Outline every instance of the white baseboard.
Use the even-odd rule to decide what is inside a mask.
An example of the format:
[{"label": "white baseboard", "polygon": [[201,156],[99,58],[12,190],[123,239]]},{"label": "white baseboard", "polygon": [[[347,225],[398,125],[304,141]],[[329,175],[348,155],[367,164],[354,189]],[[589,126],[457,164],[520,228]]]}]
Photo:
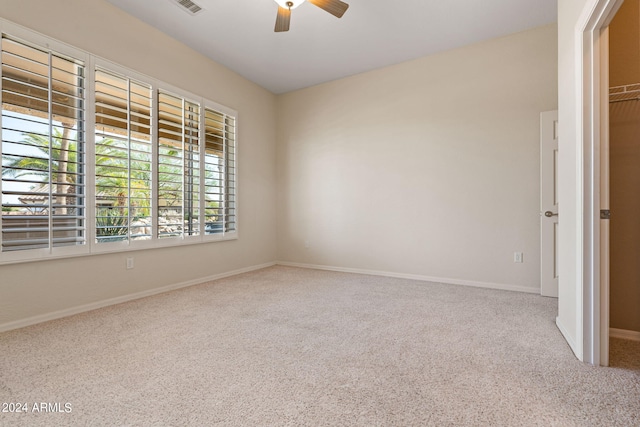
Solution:
[{"label": "white baseboard", "polygon": [[85,312],[150,296],[211,281],[273,266],[276,262],[272,262],[227,272],[174,284],[113,298],[108,299],[70,308],[6,323],[0,325],[0,332],[10,331],[16,329]]},{"label": "white baseboard", "polygon": [[[423,281],[467,286],[538,294],[540,290],[536,288],[512,285],[437,277],[381,271],[320,265],[285,262],[272,262],[209,276],[152,289],[136,293],[113,298],[53,312],[6,323],[0,325],[0,332],[12,330],[97,309],[158,294],[215,280],[265,268],[277,265],[351,273],[400,278]],[[563,331],[563,335],[567,336]]]},{"label": "white baseboard", "polygon": [[399,278],[439,283],[459,285],[482,288],[494,289],[528,293],[539,294],[541,289],[522,286],[484,282],[464,280],[448,278],[434,277],[421,275],[409,274],[381,271],[362,269],[338,267],[322,265],[297,263],[278,261],[277,265],[303,268],[360,274],[389,277]]},{"label": "white baseboard", "polygon": [[636,331],[618,329],[614,328],[609,328],[609,336],[612,338],[627,339],[625,340],[640,341],[640,332]]}]

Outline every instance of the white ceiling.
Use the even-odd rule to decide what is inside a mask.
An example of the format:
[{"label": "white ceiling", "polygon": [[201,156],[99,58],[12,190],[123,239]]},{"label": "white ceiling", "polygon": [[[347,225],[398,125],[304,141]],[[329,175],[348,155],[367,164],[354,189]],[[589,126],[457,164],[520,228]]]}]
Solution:
[{"label": "white ceiling", "polygon": [[112,4],[135,16],[274,93],[279,94],[454,48],[556,22],[558,0],[345,0],[351,5],[341,20],[309,3],[305,3],[292,11],[290,32],[274,33],[277,5],[274,0],[191,0],[205,10],[195,15],[189,14],[173,0],[107,0]]}]

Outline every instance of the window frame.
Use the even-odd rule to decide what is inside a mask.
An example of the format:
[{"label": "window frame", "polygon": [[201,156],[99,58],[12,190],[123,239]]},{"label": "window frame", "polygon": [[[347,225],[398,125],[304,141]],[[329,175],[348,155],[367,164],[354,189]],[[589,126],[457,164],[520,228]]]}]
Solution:
[{"label": "window frame", "polygon": [[[79,60],[84,64],[85,84],[85,107],[84,111],[85,143],[85,243],[78,245],[2,252],[0,248],[0,265],[14,263],[148,249],[174,247],[239,239],[238,210],[238,112],[230,108],[175,86],[56,40],[0,18],[0,52],[2,48],[2,35],[36,48],[47,50]],[[151,110],[151,163],[151,211],[152,225],[151,238],[146,240],[128,239],[124,241],[104,242],[98,243],[96,239],[96,167],[95,148],[96,126],[96,108],[95,77],[97,68],[150,86],[152,99]],[[167,238],[158,238],[158,97],[160,92],[167,93],[198,104],[200,108],[199,150],[200,156],[199,211],[199,235],[189,236],[185,235]],[[234,206],[234,230],[226,231],[226,219],[221,233],[206,234],[204,167],[205,167],[205,113],[207,108],[234,120],[233,161],[235,172],[233,176],[234,190],[231,196]],[[230,160],[225,157],[224,189],[227,187],[227,166]],[[2,135],[2,119],[0,115],[0,139]],[[0,243],[1,241],[2,219],[0,215]],[[227,201],[226,190],[222,200]],[[0,79],[0,94],[2,89],[2,83]],[[0,143],[0,157],[2,154],[2,147]],[[3,185],[0,180],[0,193]]]},{"label": "window frame", "polygon": [[[83,62],[85,74],[90,60],[90,55],[85,52],[73,48],[65,44],[11,23],[0,19],[0,53],[3,48],[3,34],[7,35],[10,39],[42,51],[48,51]],[[88,234],[87,236],[88,214],[86,207],[86,191],[85,194],[85,231],[85,239],[84,244],[78,245],[32,249],[4,252],[0,251],[0,264],[26,261],[78,256],[87,254]],[[85,156],[88,143],[87,124],[85,119]],[[2,215],[0,215],[0,243],[2,240]],[[0,115],[0,141],[2,137],[2,115]],[[87,103],[87,86],[85,81],[85,106]],[[1,141],[0,142],[0,159],[3,153]],[[86,180],[88,177],[85,171],[85,191],[87,184]],[[2,90],[2,82],[0,78],[0,94]],[[2,190],[2,183],[0,179],[0,194]],[[48,232],[52,232],[51,224]],[[85,118],[86,120],[86,105],[85,107]],[[85,158],[85,169],[87,167]]]}]

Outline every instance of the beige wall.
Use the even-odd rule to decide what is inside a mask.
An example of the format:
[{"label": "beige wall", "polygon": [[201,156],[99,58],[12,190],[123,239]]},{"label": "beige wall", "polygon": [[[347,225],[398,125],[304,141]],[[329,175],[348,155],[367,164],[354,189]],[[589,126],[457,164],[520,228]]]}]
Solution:
[{"label": "beige wall", "polygon": [[[610,205],[612,213],[611,228],[610,267],[610,324],[612,328],[640,332],[640,241],[640,103],[636,101],[615,102],[610,105]],[[640,0],[626,0],[614,18],[609,28],[610,40],[610,86],[640,83]]]},{"label": "beige wall", "polygon": [[[0,325],[121,296],[270,262],[276,260],[417,275],[537,291],[539,287],[539,112],[557,108],[556,28],[549,26],[394,66],[277,97],[101,0],[29,0],[29,5],[11,0],[0,0],[0,16],[115,62],[229,106],[239,112],[240,241],[0,266]],[[524,264],[513,264],[513,251],[524,251]],[[135,256],[136,269],[125,270],[125,258]],[[94,31],[106,22],[118,32]]]},{"label": "beige wall", "polygon": [[[467,281],[539,291],[539,112],[557,109],[557,43],[555,26],[548,26],[279,96],[278,157],[279,182],[278,253],[280,261],[436,277],[448,281]],[[514,251],[524,252],[524,264],[513,263]]]},{"label": "beige wall", "polygon": [[[32,0],[26,1],[0,0],[0,17],[4,18],[137,71],[159,79],[237,110],[239,119],[238,139],[239,149],[239,240],[191,246],[0,266],[0,326],[28,318],[152,289],[271,262],[276,259],[275,207],[276,191],[276,99],[274,95],[121,11],[103,0]],[[135,257],[135,269],[125,270],[125,257]]]}]

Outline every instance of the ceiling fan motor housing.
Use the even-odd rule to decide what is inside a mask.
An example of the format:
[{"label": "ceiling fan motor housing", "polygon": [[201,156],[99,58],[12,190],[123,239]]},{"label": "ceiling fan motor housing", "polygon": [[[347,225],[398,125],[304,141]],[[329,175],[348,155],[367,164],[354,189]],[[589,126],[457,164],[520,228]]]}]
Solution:
[{"label": "ceiling fan motor housing", "polygon": [[284,8],[289,9],[294,9],[304,2],[306,0],[275,0],[277,4]]},{"label": "ceiling fan motor housing", "polygon": [[[277,17],[276,18],[275,32],[284,32],[289,31],[291,15],[292,14],[291,10],[307,0],[275,0],[278,5]],[[308,0],[312,4],[337,17],[340,19],[349,7],[349,5],[341,0]]]}]

